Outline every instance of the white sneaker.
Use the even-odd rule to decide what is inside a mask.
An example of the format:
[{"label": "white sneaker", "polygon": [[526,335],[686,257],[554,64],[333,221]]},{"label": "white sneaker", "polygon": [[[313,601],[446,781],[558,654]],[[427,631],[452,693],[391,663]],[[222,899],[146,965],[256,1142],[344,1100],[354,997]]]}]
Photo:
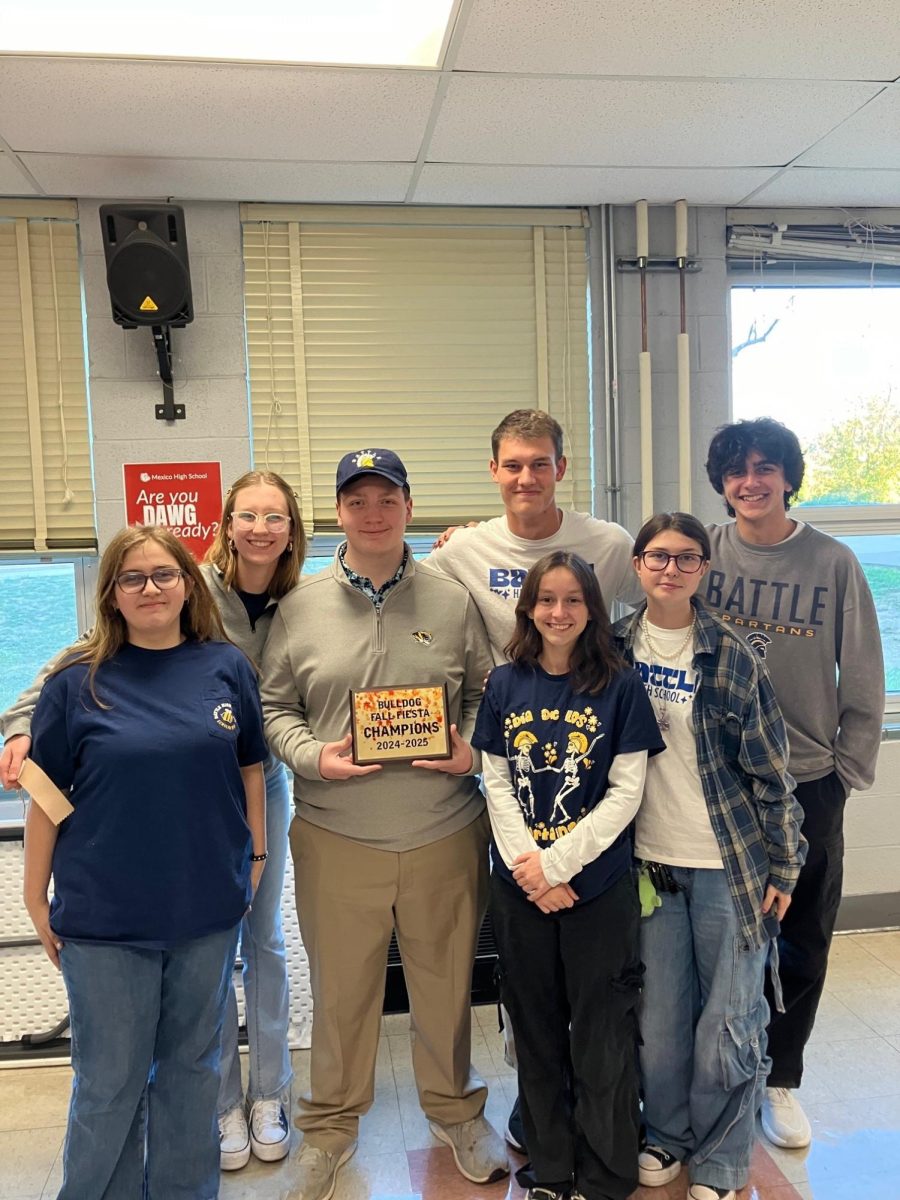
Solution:
[{"label": "white sneaker", "polygon": [[249,1127],[250,1144],[254,1155],[260,1160],[269,1162],[281,1160],[287,1155],[290,1147],[290,1130],[286,1114],[280,1098],[257,1100],[251,1107]]},{"label": "white sneaker", "polygon": [[688,1193],[688,1200],[736,1200],[736,1191],[733,1189],[721,1189],[706,1185],[694,1183],[690,1187]]},{"label": "white sneaker", "polygon": [[812,1137],[811,1127],[808,1119],[791,1089],[767,1087],[761,1110],[761,1122],[763,1131],[767,1139],[775,1145],[785,1148],[804,1148],[810,1145]]},{"label": "white sneaker", "polygon": [[218,1118],[220,1142],[220,1168],[224,1171],[236,1170],[245,1166],[249,1160],[251,1152],[249,1130],[243,1106],[239,1105],[229,1110]]}]

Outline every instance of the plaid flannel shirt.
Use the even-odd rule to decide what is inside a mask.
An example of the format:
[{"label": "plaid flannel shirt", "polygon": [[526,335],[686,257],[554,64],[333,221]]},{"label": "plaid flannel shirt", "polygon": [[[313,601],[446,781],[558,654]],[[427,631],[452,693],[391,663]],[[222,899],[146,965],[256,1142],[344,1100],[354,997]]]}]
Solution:
[{"label": "plaid flannel shirt", "polygon": [[[767,884],[791,894],[806,856],[807,844],[800,831],[803,813],[793,794],[795,782],[787,770],[788,748],[786,729],[765,665],[743,640],[694,598],[692,602],[696,616],[694,665],[698,681],[691,715],[701,784],[743,935],[758,949],[777,933],[777,920],[762,915],[761,908]],[[631,663],[636,632],[644,607],[618,622],[614,630],[620,648]]]}]

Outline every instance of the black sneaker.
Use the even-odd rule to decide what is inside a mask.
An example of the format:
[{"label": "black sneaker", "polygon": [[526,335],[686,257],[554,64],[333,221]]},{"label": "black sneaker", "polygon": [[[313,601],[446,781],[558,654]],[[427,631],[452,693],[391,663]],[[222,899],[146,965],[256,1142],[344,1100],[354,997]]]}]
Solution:
[{"label": "black sneaker", "polygon": [[558,1192],[548,1188],[535,1186],[528,1189],[526,1193],[526,1200],[567,1200],[567,1193],[563,1192]]},{"label": "black sneaker", "polygon": [[644,1147],[639,1156],[639,1180],[641,1185],[647,1187],[656,1187],[663,1186],[676,1178],[681,1170],[681,1162],[668,1152],[658,1146],[651,1144]]}]

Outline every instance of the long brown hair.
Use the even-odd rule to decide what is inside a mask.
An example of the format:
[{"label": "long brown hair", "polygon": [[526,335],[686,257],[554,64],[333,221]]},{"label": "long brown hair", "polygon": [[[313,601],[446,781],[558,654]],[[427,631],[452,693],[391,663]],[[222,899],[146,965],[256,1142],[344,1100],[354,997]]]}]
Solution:
[{"label": "long brown hair", "polygon": [[151,541],[170,554],[185,575],[186,597],[180,616],[180,628],[186,639],[194,641],[228,640],[217,608],[195,561],[183,544],[166,529],[158,526],[132,526],[120,530],[107,545],[99,566],[95,606],[95,621],[92,630],[80,641],[69,649],[56,672],[81,662],[90,664],[88,679],[92,696],[100,706],[104,707],[95,690],[95,676],[100,665],[114,656],[128,642],[126,621],[115,604],[116,579],[129,552]]},{"label": "long brown hair", "polygon": [[588,611],[589,619],[570,656],[569,671],[572,688],[575,692],[596,694],[609,684],[614,675],[626,665],[613,643],[611,625],[596,576],[586,562],[579,555],[566,551],[554,551],[540,559],[528,572],[516,605],[516,628],[505,652],[512,662],[537,667],[543,646],[542,639],[530,615],[536,605],[543,577],[551,570],[564,567],[572,573],[581,589]]},{"label": "long brown hair", "polygon": [[229,528],[235,507],[236,495],[243,488],[264,484],[277,488],[285,498],[291,522],[291,535],[286,548],[278,559],[267,593],[273,599],[279,599],[297,585],[306,552],[306,536],[296,496],[288,483],[278,474],[268,471],[250,470],[234,481],[225,495],[222,515],[214,540],[202,561],[212,563],[222,574],[226,588],[233,588],[237,569],[237,558]]}]

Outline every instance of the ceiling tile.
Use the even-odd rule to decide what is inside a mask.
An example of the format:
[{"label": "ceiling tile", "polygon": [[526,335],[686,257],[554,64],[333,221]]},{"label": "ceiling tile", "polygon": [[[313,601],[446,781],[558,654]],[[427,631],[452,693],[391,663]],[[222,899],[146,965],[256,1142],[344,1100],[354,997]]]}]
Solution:
[{"label": "ceiling tile", "polygon": [[167,159],[163,158],[124,158],[24,153],[21,157],[44,189],[51,195],[90,197],[115,196],[120,199],[175,196],[180,199],[206,199],[291,202],[399,202],[404,199],[413,168],[411,163],[297,163],[260,161]]},{"label": "ceiling tile", "polygon": [[772,173],[767,169],[621,168],[553,167],[523,167],[474,164],[425,164],[413,197],[413,202],[470,205],[584,205],[604,203],[631,203],[638,197],[655,204],[672,203],[675,198],[687,197],[692,204],[734,204],[765,181]]},{"label": "ceiling tile", "polygon": [[900,74],[900,28],[896,0],[791,0],[791,4],[748,4],[741,0],[633,0],[626,4],[601,3],[596,0],[474,0],[454,66],[461,70],[613,75],[889,80]]},{"label": "ceiling tile", "polygon": [[849,206],[897,207],[900,196],[900,170],[845,170],[821,168],[793,167],[753,194],[748,202],[755,206],[774,204],[841,207]]},{"label": "ceiling tile", "polygon": [[4,152],[0,150],[0,195],[11,196],[28,196],[40,194],[16,164],[15,160]]},{"label": "ceiling tile", "polygon": [[786,164],[878,92],[880,85],[833,82],[775,81],[644,81],[453,75],[427,151],[428,161],[613,166],[770,166]]},{"label": "ceiling tile", "polygon": [[[799,161],[805,166],[823,166],[849,168],[900,168],[900,88],[896,87],[885,91],[808,151]],[[900,14],[896,23],[900,26]]]},{"label": "ceiling tile", "polygon": [[416,159],[438,80],[436,72],[300,68],[302,67],[4,57],[0,74],[0,135],[16,150],[99,155],[247,158],[290,160],[399,161]]}]

